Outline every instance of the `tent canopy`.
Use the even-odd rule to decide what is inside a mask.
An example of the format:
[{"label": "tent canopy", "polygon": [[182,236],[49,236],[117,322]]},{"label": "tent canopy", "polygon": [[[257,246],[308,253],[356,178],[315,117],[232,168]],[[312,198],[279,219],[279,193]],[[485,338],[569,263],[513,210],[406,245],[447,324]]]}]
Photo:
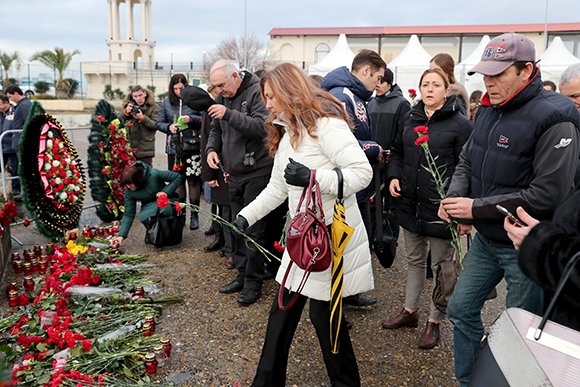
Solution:
[{"label": "tent canopy", "polygon": [[479,62],[486,47],[490,40],[489,35],[484,35],[478,45],[471,54],[456,66],[455,71],[456,80],[465,87],[469,94],[476,90],[486,90],[483,81],[483,76],[480,74],[475,74],[471,76],[467,76],[467,72]]},{"label": "tent canopy", "polygon": [[576,57],[567,49],[562,40],[559,36],[557,36],[546,50],[542,56],[539,63],[539,67],[552,66],[557,66],[565,68],[573,64],[580,63],[580,59]]},{"label": "tent canopy", "polygon": [[309,76],[314,74],[324,76],[329,72],[339,67],[344,66],[350,68],[355,55],[349,46],[345,34],[340,34],[336,43],[329,53],[317,63],[309,66],[308,71]]},{"label": "tent canopy", "polygon": [[408,43],[398,56],[393,59],[387,66],[392,69],[399,67],[416,67],[427,68],[432,57],[421,45],[418,39],[417,35],[413,34],[410,38]]}]

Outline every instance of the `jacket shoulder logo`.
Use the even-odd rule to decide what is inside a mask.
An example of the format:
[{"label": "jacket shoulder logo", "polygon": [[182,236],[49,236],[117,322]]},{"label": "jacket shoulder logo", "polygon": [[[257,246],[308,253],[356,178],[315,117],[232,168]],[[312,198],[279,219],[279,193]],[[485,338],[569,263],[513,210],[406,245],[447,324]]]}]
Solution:
[{"label": "jacket shoulder logo", "polygon": [[559,143],[553,147],[557,149],[566,147],[567,146],[572,142],[572,138],[561,138]]}]

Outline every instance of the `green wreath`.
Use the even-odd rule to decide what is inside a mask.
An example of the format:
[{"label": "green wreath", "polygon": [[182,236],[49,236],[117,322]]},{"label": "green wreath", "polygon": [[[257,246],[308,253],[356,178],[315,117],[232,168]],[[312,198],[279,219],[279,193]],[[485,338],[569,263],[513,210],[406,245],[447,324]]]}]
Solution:
[{"label": "green wreath", "polygon": [[19,145],[20,158],[19,175],[21,181],[24,204],[39,231],[44,235],[52,239],[62,237],[66,231],[77,228],[83,207],[86,185],[82,163],[75,149],[66,132],[55,118],[47,114],[40,104],[35,101],[32,105],[21,135]]},{"label": "green wreath", "polygon": [[113,106],[104,100],[100,100],[95,108],[95,112],[91,120],[91,130],[89,135],[88,162],[89,184],[93,200],[97,203],[96,213],[102,221],[108,222],[122,218],[124,211],[124,191],[119,182],[122,171],[126,166],[131,165],[136,161],[135,154],[129,143],[126,130],[123,126],[123,121],[118,119]]}]

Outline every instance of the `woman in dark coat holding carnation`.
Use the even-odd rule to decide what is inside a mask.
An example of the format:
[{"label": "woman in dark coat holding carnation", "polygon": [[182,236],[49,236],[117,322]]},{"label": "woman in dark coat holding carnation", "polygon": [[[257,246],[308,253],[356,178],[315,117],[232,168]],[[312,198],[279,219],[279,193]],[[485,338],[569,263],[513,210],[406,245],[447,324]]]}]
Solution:
[{"label": "woman in dark coat holding carnation", "polygon": [[[448,185],[459,158],[460,153],[472,130],[472,124],[460,111],[458,96],[449,96],[449,82],[444,72],[440,69],[429,69],[423,73],[420,82],[421,101],[412,109],[402,132],[398,134],[392,151],[392,157],[387,172],[387,177],[390,181],[389,190],[395,201],[396,214],[404,236],[403,254],[408,264],[405,305],[399,315],[384,321],[382,325],[384,329],[393,329],[418,326],[418,309],[421,294],[424,286],[428,251],[431,250],[433,273],[440,263],[452,259],[451,233],[447,225],[441,222],[437,215],[440,197],[431,174],[426,168],[427,162],[423,148],[418,145],[418,130],[428,130],[428,146]],[[439,341],[439,322],[445,318],[445,310],[438,310],[431,301],[431,308],[425,329],[419,341],[419,349],[432,349]]]}]

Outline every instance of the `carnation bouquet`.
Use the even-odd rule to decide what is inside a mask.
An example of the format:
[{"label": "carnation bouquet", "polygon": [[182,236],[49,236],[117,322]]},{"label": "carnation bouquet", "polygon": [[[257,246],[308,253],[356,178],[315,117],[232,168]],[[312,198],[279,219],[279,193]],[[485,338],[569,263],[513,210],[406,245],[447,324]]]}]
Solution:
[{"label": "carnation bouquet", "polygon": [[119,181],[123,169],[136,161],[136,151],[130,145],[126,130],[115,114],[113,107],[106,100],[101,100],[96,106],[94,115],[91,121],[92,125],[89,140],[88,162],[91,193],[94,200],[98,203],[97,214],[103,221],[110,221],[121,218],[124,212],[124,191]]},{"label": "carnation bouquet", "polygon": [[[437,204],[446,197],[446,190],[448,186],[448,178],[444,178],[445,170],[446,166],[440,166],[436,164],[437,157],[432,154],[429,147],[429,128],[426,126],[418,126],[414,128],[414,130],[418,137],[415,141],[415,145],[421,147],[423,150],[427,161],[427,165],[423,166],[431,175],[439,197],[436,200]],[[460,263],[462,264],[463,257],[459,232],[457,228],[457,222],[453,219],[450,226],[452,238],[452,245],[455,250]]]}]

